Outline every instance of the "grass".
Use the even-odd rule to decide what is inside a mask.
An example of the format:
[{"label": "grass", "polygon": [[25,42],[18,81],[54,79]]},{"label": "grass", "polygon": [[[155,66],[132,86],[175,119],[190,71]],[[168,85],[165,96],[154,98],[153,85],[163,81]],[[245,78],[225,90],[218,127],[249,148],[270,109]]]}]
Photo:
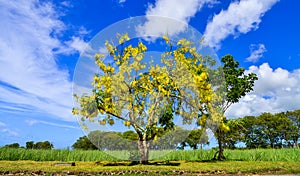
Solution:
[{"label": "grass", "polygon": [[103,174],[107,173],[114,174],[119,174],[121,173],[129,175],[133,174],[138,175],[164,175],[171,174],[175,175],[182,174],[188,175],[207,174],[216,174],[216,173],[224,175],[225,174],[263,174],[261,173],[270,174],[283,174],[300,173],[300,162],[281,162],[259,161],[234,161],[212,162],[177,161],[180,166],[155,165],[138,165],[128,166],[124,165],[118,166],[109,166],[97,165],[93,162],[76,162],[76,166],[54,166],[55,162],[54,161],[48,162],[24,161],[0,161],[0,174],[7,172],[11,173],[26,172],[32,173],[36,172],[53,173],[72,173],[75,175],[92,173],[90,174]]},{"label": "grass", "polygon": [[252,150],[225,150],[225,156],[230,160],[250,161],[271,161],[275,162],[279,161],[283,162],[287,161],[292,162],[290,161],[296,162],[300,162],[300,149],[254,149]]},{"label": "grass", "polygon": [[[22,149],[0,148],[0,174],[23,174],[32,175],[32,173],[38,174],[51,175],[51,173],[61,173],[77,175],[85,175],[89,174],[96,175],[108,174],[141,175],[179,175],[220,174],[218,175],[231,174],[283,174],[300,173],[300,149],[266,149],[244,150],[225,150],[226,161],[219,162],[211,161],[216,150],[200,150],[156,151],[150,154],[152,158],[156,157],[156,159],[151,161],[151,165],[130,165],[130,161],[121,161],[101,151],[60,150],[32,150]],[[76,166],[55,166],[55,162],[76,162]],[[124,156],[129,155],[124,151],[113,151],[117,154]]]},{"label": "grass", "polygon": [[[6,160],[15,161],[20,160],[43,161],[82,161],[86,162],[101,161],[120,161],[116,158],[111,156],[104,152],[95,150],[91,151],[71,150],[36,150],[20,149],[4,148],[0,148],[0,160]],[[262,161],[285,162],[300,162],[300,149],[254,149],[252,150],[225,150],[225,155],[227,160],[240,161]],[[150,153],[150,159],[158,160],[181,161],[202,161],[211,160],[216,150],[179,150],[177,151],[155,151]],[[127,151],[114,151],[113,156],[123,156],[122,158],[130,157]]]}]

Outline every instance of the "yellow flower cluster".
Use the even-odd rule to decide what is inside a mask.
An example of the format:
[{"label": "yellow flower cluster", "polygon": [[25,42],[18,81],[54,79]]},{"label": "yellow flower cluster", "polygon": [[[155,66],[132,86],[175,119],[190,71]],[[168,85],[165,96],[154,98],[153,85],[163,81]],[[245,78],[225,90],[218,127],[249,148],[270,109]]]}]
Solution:
[{"label": "yellow flower cluster", "polygon": [[124,44],[125,42],[130,40],[129,35],[128,37],[128,33],[127,33],[123,35],[119,34],[116,35],[119,37],[119,44]]}]

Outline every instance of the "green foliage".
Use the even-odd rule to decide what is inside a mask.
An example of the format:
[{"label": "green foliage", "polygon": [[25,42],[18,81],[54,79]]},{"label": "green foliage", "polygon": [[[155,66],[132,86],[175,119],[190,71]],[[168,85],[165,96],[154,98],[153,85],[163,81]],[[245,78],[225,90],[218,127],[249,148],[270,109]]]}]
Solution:
[{"label": "green foliage", "polygon": [[252,116],[247,116],[243,118],[245,130],[244,132],[244,138],[243,140],[248,148],[265,148],[269,147],[271,148],[294,147],[298,147],[297,145],[299,138],[299,132],[297,128],[297,124],[292,121],[290,117],[292,112],[283,112],[275,114],[268,113],[264,113],[256,117]]},{"label": "green foliage", "polygon": [[244,135],[243,135],[245,131],[244,122],[243,124],[243,119],[239,118],[240,119],[232,119],[226,120],[226,124],[229,128],[229,130],[224,132],[224,144],[223,142],[224,148],[232,149],[235,149],[238,142],[242,142],[244,139]]},{"label": "green foliage", "polygon": [[34,147],[34,141],[30,141],[26,142],[26,149],[33,149]]},{"label": "green foliage", "polygon": [[130,130],[131,131],[127,131],[123,132],[122,136],[124,139],[133,140],[138,140],[138,136],[136,132],[135,134],[135,132]]},{"label": "green foliage", "polygon": [[54,147],[53,144],[48,141],[43,141],[45,142],[38,142],[35,144],[34,145],[33,149],[52,149]]},{"label": "green foliage", "polygon": [[[30,141],[26,142],[26,149],[52,149],[54,147],[53,144],[52,144],[48,141],[41,142],[37,142],[35,145],[34,141]],[[25,148],[21,146],[17,143],[12,143],[14,144],[10,144],[3,146],[6,148]]]},{"label": "green foliage", "polygon": [[8,144],[3,147],[7,148],[19,148],[21,146],[17,143],[11,143],[13,144]]},{"label": "green foliage", "polygon": [[[240,98],[244,97],[248,93],[253,90],[254,82],[258,79],[256,74],[252,73],[246,74],[245,69],[239,66],[239,62],[234,60],[233,56],[229,55],[224,55],[221,60],[224,65],[220,67],[215,71],[211,71],[211,77],[216,80],[213,86],[217,87],[216,88],[215,92],[221,100],[216,102],[215,105],[220,112],[223,116],[217,129],[214,133],[218,141],[219,151],[215,156],[215,160],[218,153],[218,160],[222,160],[226,158],[223,153],[223,148],[226,143],[232,147],[232,142],[234,135],[231,135],[232,131],[228,133],[230,129],[229,124],[226,124],[227,120],[224,114],[229,107],[233,104],[238,102]],[[223,73],[224,79],[219,78],[220,72]],[[233,127],[238,124],[231,124]]]},{"label": "green foliage", "polygon": [[294,111],[282,112],[274,114],[268,113],[263,113],[258,116],[246,116],[242,118],[236,119],[226,120],[226,124],[229,126],[230,130],[224,133],[224,139],[223,137],[224,144],[222,145],[226,148],[235,149],[237,143],[242,142],[250,149],[261,148],[291,148],[293,147],[298,148],[299,132],[297,125],[298,120],[294,121],[299,117],[297,116],[299,109]]},{"label": "green foliage", "polygon": [[[133,131],[126,131],[122,133],[118,132],[106,132],[97,130],[91,132],[86,136],[81,137],[71,146],[75,149],[88,150],[98,149],[103,150],[137,150],[138,134]],[[188,131],[190,130],[185,130],[177,126],[175,129],[166,133],[165,131],[160,133],[160,136],[154,141],[152,141],[150,148],[154,150],[158,150],[177,149],[180,144],[182,149],[187,146],[194,149],[198,149],[200,146],[208,144],[208,139],[207,135],[204,130],[199,129]],[[95,147],[98,146],[99,148]]]},{"label": "green foliage", "polygon": [[[218,87],[216,91],[223,99],[223,100],[219,102],[221,104],[219,105],[223,112],[224,112],[234,103],[238,103],[239,99],[243,97],[248,93],[252,91],[254,86],[254,82],[258,79],[257,75],[253,73],[246,74],[244,68],[240,67],[239,66],[239,62],[235,60],[233,56],[228,54],[228,55],[223,56],[221,60],[223,64],[223,66],[219,67],[217,71],[212,71],[211,75],[214,80],[216,80],[214,86]],[[217,78],[221,76],[218,75],[223,75],[225,79]],[[222,72],[224,74],[222,74],[218,72]]]},{"label": "green foliage", "polygon": [[300,110],[296,110],[294,111],[288,111],[285,113],[288,118],[292,121],[295,126],[295,132],[293,132],[291,136],[289,137],[291,137],[294,144],[297,149],[299,147],[298,140],[300,137]]},{"label": "green foliage", "polygon": [[30,141],[26,142],[26,149],[52,149],[54,148],[53,144],[48,141],[46,141],[34,143],[34,141]]},{"label": "green foliage", "polygon": [[185,141],[188,145],[190,147],[195,150],[199,148],[200,145],[201,149],[203,145],[205,145],[209,144],[208,139],[208,137],[205,131],[203,130],[205,129],[197,129],[190,131],[190,132],[188,136],[185,140],[184,143]]},{"label": "green foliage", "polygon": [[82,150],[94,150],[98,149],[88,138],[87,136],[82,136],[84,137],[80,137],[72,146],[73,149]]}]

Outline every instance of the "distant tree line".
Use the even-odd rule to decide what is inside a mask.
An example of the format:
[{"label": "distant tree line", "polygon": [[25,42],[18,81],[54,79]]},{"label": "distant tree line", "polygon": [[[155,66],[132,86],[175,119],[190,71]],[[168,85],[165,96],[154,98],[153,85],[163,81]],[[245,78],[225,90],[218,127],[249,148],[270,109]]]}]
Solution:
[{"label": "distant tree line", "polygon": [[[225,132],[223,147],[229,149],[245,148],[249,149],[260,148],[299,148],[300,128],[300,110],[293,111],[290,111],[273,114],[269,113],[263,113],[258,116],[246,116],[242,118],[234,119],[228,119],[225,123],[229,126],[230,130]],[[92,131],[86,136],[81,137],[72,145],[73,149],[92,150],[100,149],[101,150],[114,150],[133,149],[137,149],[137,142],[138,136],[134,131],[116,132]],[[204,130],[198,129],[189,131],[178,127],[176,130],[160,135],[157,140],[152,141],[151,149],[186,149],[184,148],[198,149],[205,145],[209,144],[207,135]]]},{"label": "distant tree line", "polygon": [[224,148],[235,149],[239,143],[244,143],[246,147],[250,149],[257,148],[299,148],[300,128],[300,110],[296,110],[294,111],[290,111],[273,114],[269,113],[263,113],[258,116],[246,116],[243,118],[227,120],[226,124],[227,123],[231,130],[225,133]]},{"label": "distant tree line", "polygon": [[[80,137],[72,146],[73,149],[88,150],[94,150],[98,149],[103,150],[137,150],[138,148],[137,141],[139,136],[134,131],[116,132],[106,132],[97,130],[91,132],[86,136]],[[155,140],[153,140],[150,149],[154,150],[167,149],[183,149],[187,147],[194,149],[202,148],[202,146],[208,144],[208,138],[207,134],[200,129],[190,130],[185,130],[177,126],[176,130],[168,132],[169,133],[162,134]]]},{"label": "distant tree line", "polygon": [[34,141],[28,141],[27,143],[26,141],[26,146],[24,147],[19,145],[21,144],[17,143],[8,144],[2,147],[7,148],[19,148],[34,149],[52,149],[54,148],[53,144],[48,141],[38,142],[34,143]]}]

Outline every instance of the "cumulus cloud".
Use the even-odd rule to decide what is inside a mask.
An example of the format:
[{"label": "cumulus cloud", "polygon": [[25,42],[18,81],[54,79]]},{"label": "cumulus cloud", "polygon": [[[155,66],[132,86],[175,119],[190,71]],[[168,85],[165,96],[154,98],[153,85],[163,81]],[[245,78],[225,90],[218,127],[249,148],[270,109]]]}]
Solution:
[{"label": "cumulus cloud", "polygon": [[[150,4],[146,12],[146,16],[148,20],[143,26],[138,27],[138,32],[142,34],[142,35],[159,36],[163,34],[168,33],[168,35],[173,35],[184,30],[186,28],[189,21],[205,4],[213,5],[218,2],[215,0],[184,0],[186,1],[180,0],[157,0],[154,5]],[[153,16],[160,16],[165,18],[153,18]],[[165,19],[167,16],[171,20]],[[174,21],[178,19],[180,21]]]},{"label": "cumulus cloud", "polygon": [[[73,120],[72,116],[70,112],[72,105],[71,83],[68,71],[60,69],[56,62],[56,56],[52,50],[64,47],[64,44],[58,39],[55,36],[65,30],[66,26],[61,22],[53,4],[49,3],[43,3],[33,0],[18,0],[14,1],[0,1],[0,23],[1,27],[0,34],[0,104],[0,111],[20,112],[29,111],[45,113],[64,120]],[[79,41],[75,38],[72,45],[78,48]],[[1,108],[10,105],[6,108]]]},{"label": "cumulus cloud", "polygon": [[219,14],[215,15],[211,21],[207,25],[204,34],[205,37],[210,46],[217,48],[221,47],[220,46],[220,42],[229,36],[232,35],[235,37],[242,33],[243,34],[250,32],[249,31],[258,29],[263,17],[266,12],[271,9],[273,5],[277,3],[280,0],[263,0],[265,1],[257,0],[242,0],[240,1],[235,1],[230,4],[227,10],[222,10]]},{"label": "cumulus cloud", "polygon": [[300,98],[300,86],[299,88],[300,80],[300,69],[289,71],[281,68],[273,69],[270,67],[268,63],[265,63],[259,66],[252,66],[247,70],[248,74],[250,72],[257,73],[258,79],[255,83],[254,90],[243,98],[242,98],[240,102],[232,105],[225,114],[229,117],[242,117],[246,115],[258,115],[264,112],[269,112],[273,113],[282,112],[290,110],[300,109],[300,104],[299,106]]},{"label": "cumulus cloud", "polygon": [[250,55],[247,59],[246,57],[246,61],[255,63],[256,62],[261,58],[263,57],[263,55],[267,50],[264,44],[251,44],[250,47]]}]

